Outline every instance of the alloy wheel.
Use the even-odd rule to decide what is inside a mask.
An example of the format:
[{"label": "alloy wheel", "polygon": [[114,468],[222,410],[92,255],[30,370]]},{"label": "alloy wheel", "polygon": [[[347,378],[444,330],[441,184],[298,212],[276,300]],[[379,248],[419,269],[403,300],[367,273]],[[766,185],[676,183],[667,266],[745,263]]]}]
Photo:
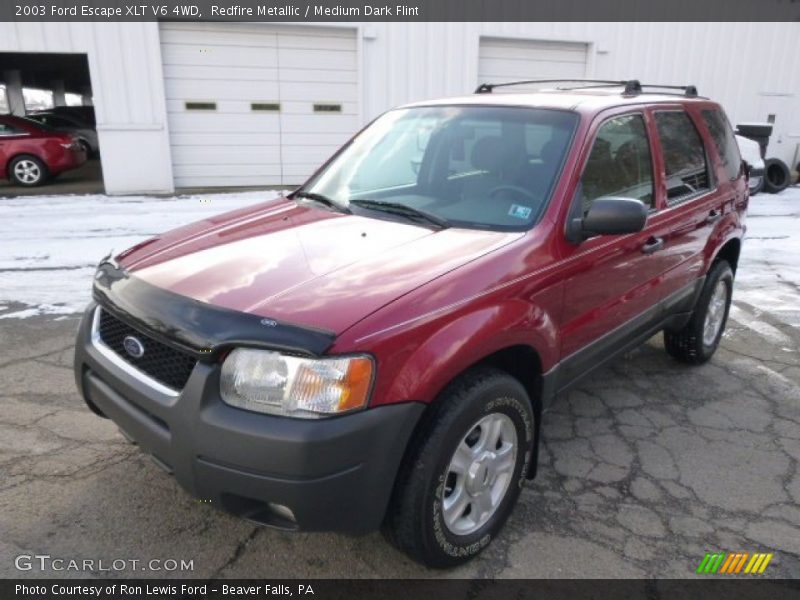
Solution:
[{"label": "alloy wheel", "polygon": [[513,422],[506,414],[493,413],[483,417],[471,427],[454,452],[447,470],[443,501],[443,516],[446,527],[455,535],[470,535],[485,525],[496,511],[506,494],[516,466],[518,441],[516,429]]}]

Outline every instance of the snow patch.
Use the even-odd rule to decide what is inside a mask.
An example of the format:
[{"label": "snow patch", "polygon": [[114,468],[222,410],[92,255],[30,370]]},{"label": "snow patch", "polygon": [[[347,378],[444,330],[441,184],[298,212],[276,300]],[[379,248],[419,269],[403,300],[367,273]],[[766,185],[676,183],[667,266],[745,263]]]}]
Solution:
[{"label": "snow patch", "polygon": [[[111,251],[117,253],[143,240],[168,230],[232,210],[281,197],[283,191],[251,191],[246,192],[194,195],[159,198],[148,196],[111,197],[103,195],[19,197],[0,200],[0,319],[25,318],[42,315],[67,315],[82,311],[90,300],[92,279],[97,263]],[[10,303],[19,303],[24,307],[10,309]]]}]

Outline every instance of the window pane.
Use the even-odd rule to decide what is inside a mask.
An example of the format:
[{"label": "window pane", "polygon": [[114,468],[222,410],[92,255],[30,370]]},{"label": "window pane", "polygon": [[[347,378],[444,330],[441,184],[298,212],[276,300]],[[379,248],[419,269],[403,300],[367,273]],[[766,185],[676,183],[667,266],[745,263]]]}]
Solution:
[{"label": "window pane", "polygon": [[722,111],[718,110],[703,110],[702,115],[703,119],[710,132],[715,145],[723,163],[726,172],[730,180],[736,179],[739,175],[741,171],[741,158],[736,140],[730,125],[726,117]]},{"label": "window pane", "polygon": [[710,189],[710,180],[708,172],[704,146],[696,129],[687,114],[683,111],[657,112],[655,118],[664,159],[668,201],[678,201]]},{"label": "window pane", "polygon": [[44,110],[54,108],[53,91],[35,88],[23,88],[23,95],[25,107],[27,111]]},{"label": "window pane", "polygon": [[606,122],[599,130],[582,177],[583,211],[585,216],[594,200],[603,196],[612,196],[638,199],[649,206],[653,207],[653,179],[651,154],[644,121],[640,114],[617,117]]},{"label": "window pane", "polygon": [[83,95],[79,94],[67,92],[65,95],[65,101],[67,106],[83,106]]}]

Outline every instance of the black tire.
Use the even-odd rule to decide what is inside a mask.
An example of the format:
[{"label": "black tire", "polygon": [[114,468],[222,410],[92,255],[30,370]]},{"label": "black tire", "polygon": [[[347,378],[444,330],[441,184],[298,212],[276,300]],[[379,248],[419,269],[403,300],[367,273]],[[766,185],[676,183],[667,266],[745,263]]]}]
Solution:
[{"label": "black tire", "polygon": [[[401,466],[383,529],[388,540],[416,561],[431,567],[451,567],[468,561],[482,551],[498,533],[513,509],[526,478],[531,457],[535,430],[534,415],[527,393],[520,382],[503,371],[494,368],[482,367],[467,372],[447,387],[429,411],[413,437],[409,452]],[[456,449],[468,435],[481,430],[475,426],[484,416],[512,423],[517,442],[508,453],[515,461],[504,489],[500,492],[494,509],[479,514],[491,514],[483,525],[465,535],[458,535],[449,529],[443,514],[445,498],[454,493],[449,468]],[[474,501],[461,490],[471,503],[463,511],[464,516],[470,514]],[[485,471],[481,476],[484,482],[490,479]]]},{"label": "black tire", "polygon": [[[678,331],[664,330],[664,345],[668,354],[679,361],[689,364],[701,364],[709,360],[716,350],[724,332],[727,321],[733,289],[733,273],[728,261],[720,260],[713,265],[708,274],[701,294],[694,309],[691,319],[685,327]],[[704,341],[704,331],[712,297],[720,281],[727,289],[721,325],[712,341]]]},{"label": "black tire", "polygon": [[790,184],[790,174],[788,166],[782,161],[776,158],[765,159],[764,187],[766,191],[773,194],[784,190]]},{"label": "black tire", "polygon": [[[49,176],[47,168],[41,160],[31,155],[20,155],[11,160],[8,167],[8,176],[10,181],[15,184],[26,187],[34,187],[42,184],[46,182]],[[24,174],[19,172],[20,165],[32,165],[31,169],[24,169],[24,171],[33,174],[29,177]],[[33,172],[37,173],[34,178]]]}]

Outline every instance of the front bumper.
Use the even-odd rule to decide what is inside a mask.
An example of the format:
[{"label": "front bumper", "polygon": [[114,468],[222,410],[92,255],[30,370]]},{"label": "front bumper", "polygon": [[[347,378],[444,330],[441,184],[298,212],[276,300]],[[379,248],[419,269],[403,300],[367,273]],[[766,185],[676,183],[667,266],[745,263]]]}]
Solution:
[{"label": "front bumper", "polygon": [[[425,406],[419,403],[388,405],[334,418],[310,420],[263,415],[234,408],[223,403],[219,394],[220,365],[198,362],[181,393],[171,393],[148,384],[138,373],[111,359],[91,339],[91,325],[96,305],[92,303],[84,316],[78,334],[75,355],[76,383],[89,407],[114,421],[126,437],[135,442],[191,494],[231,513],[263,524],[290,529],[343,531],[361,534],[379,528],[389,501],[395,477],[412,432]],[[292,512],[288,518],[284,506]]]}]

